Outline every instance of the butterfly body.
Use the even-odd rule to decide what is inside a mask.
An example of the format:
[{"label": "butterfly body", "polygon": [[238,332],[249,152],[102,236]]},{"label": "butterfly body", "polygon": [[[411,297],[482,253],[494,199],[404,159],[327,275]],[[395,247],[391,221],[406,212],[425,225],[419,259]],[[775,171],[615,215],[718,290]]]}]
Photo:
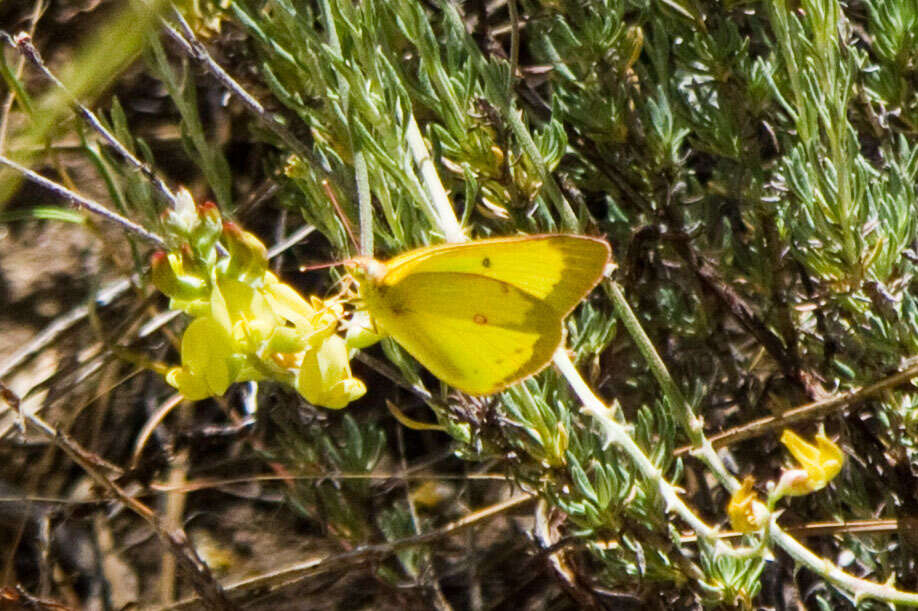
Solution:
[{"label": "butterfly body", "polygon": [[362,302],[381,332],[391,337],[434,374],[459,390],[478,395],[494,393],[544,368],[564,338],[563,320],[598,282],[609,259],[610,251],[606,241],[582,236],[547,234],[439,245],[413,250],[385,262],[363,257],[352,263]]}]

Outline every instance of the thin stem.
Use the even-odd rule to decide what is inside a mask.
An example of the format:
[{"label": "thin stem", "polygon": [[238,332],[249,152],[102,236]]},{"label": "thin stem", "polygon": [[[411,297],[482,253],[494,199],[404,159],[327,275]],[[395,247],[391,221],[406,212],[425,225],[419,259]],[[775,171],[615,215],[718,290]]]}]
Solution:
[{"label": "thin stem", "polygon": [[578,231],[581,225],[570,204],[564,196],[544,161],[527,127],[514,107],[512,99],[494,78],[492,67],[488,65],[478,48],[467,33],[463,22],[454,4],[450,2],[442,2],[441,5],[451,24],[457,31],[463,33],[466,46],[484,83],[490,100],[494,101],[513,132],[520,145],[535,167],[541,181],[543,190],[561,218],[561,227],[568,231]]},{"label": "thin stem", "polygon": [[[608,441],[617,445],[631,458],[646,478],[657,483],[659,491],[667,503],[667,509],[673,511],[689,524],[696,533],[716,546],[715,552],[743,556],[748,555],[741,550],[737,552],[726,546],[718,536],[718,531],[706,525],[684,503],[673,488],[627,433],[623,426],[613,419],[611,411],[594,395],[564,352],[560,349],[554,356],[554,363],[571,385],[583,404],[582,412],[591,415],[602,428]],[[793,559],[842,589],[854,594],[856,598],[869,597],[918,607],[918,594],[899,590],[891,586],[858,578],[845,572],[829,561],[816,555],[779,527],[775,521],[780,514],[775,512],[767,532],[768,539],[791,555]],[[726,471],[716,454],[712,451],[706,462],[712,462],[708,466],[717,474]],[[621,294],[616,285],[612,288]],[[641,328],[639,336],[644,334]],[[720,468],[714,469],[715,463]],[[728,475],[735,484],[735,479]]]},{"label": "thin stem", "polygon": [[429,196],[429,200],[432,206],[432,213],[435,222],[443,232],[448,242],[465,242],[467,238],[462,230],[451,204],[450,200],[441,182],[415,119],[412,113],[407,126],[406,139]]},{"label": "thin stem", "polygon": [[673,486],[666,480],[661,472],[632,439],[623,425],[616,421],[612,415],[612,410],[599,400],[582,378],[564,350],[559,350],[554,355],[553,362],[571,386],[583,405],[581,412],[590,415],[602,428],[607,442],[614,444],[627,454],[639,469],[644,477],[656,483],[659,492],[666,502],[667,510],[672,510],[678,515],[701,537],[705,538],[721,552],[729,553],[729,547],[719,538],[717,530],[709,526],[698,517],[681,499]]},{"label": "thin stem", "polygon": [[303,225],[291,234],[277,243],[269,249],[267,255],[268,259],[272,259],[292,246],[298,243],[316,230],[316,227],[311,225]]},{"label": "thin stem", "polygon": [[516,81],[519,59],[519,44],[520,34],[519,13],[516,0],[508,0],[507,4],[511,27],[510,50],[510,76],[507,94],[508,98],[513,95],[513,85]]},{"label": "thin stem", "polygon": [[[16,97],[16,91],[12,88],[8,93],[0,111],[0,153],[4,153],[11,109]],[[30,18],[29,32],[29,36],[33,36],[39,20],[44,11],[44,4],[42,0],[37,0],[33,8],[32,14]],[[16,79],[20,79],[23,72],[26,59],[21,54],[14,75]]]},{"label": "thin stem", "polygon": [[[682,408],[683,416],[699,427],[693,440],[696,446],[693,451],[731,492],[735,491],[739,484],[727,470],[700,428],[701,423],[691,412],[686,404],[679,405],[671,402],[682,396],[627,303],[619,287],[612,282],[611,292],[617,313],[644,356],[672,406],[678,409]],[[868,596],[918,607],[918,594],[903,592],[892,587],[861,579],[846,573],[827,560],[816,555],[779,527],[775,521],[779,514],[775,513],[767,533],[769,539],[787,552],[799,563],[820,575],[830,582],[858,597]],[[619,434],[620,426],[608,417],[608,411],[596,398],[596,403],[585,404],[584,411],[599,419],[607,434]],[[578,388],[588,389],[573,366],[564,374],[584,402],[584,398]],[[628,441],[640,452],[639,448],[626,435]],[[622,445],[633,461],[635,456]],[[645,469],[639,460],[634,460],[640,468]],[[576,384],[572,379],[572,375],[577,379]],[[560,365],[556,356],[555,364]],[[677,506],[670,505],[674,509],[678,510]],[[620,443],[617,437],[614,443]]]},{"label": "thin stem", "polygon": [[[812,420],[851,406],[887,390],[906,384],[911,384],[913,379],[918,375],[918,363],[913,363],[905,369],[879,381],[864,387],[853,389],[827,399],[813,402],[788,410],[777,416],[768,416],[745,424],[712,436],[708,439],[715,448],[726,447],[739,442],[765,435],[799,422]],[[692,448],[681,448],[675,451],[677,456],[690,451]]]},{"label": "thin stem", "polygon": [[845,572],[832,563],[815,554],[774,523],[778,516],[774,514],[768,533],[768,538],[775,544],[783,549],[799,564],[805,566],[815,573],[842,589],[854,594],[856,607],[860,599],[867,597],[899,604],[918,607],[918,593],[900,591],[891,585],[881,584],[856,577]]},{"label": "thin stem", "polygon": [[163,19],[162,24],[167,34],[190,56],[201,63],[215,78],[240,100],[259,121],[266,128],[276,136],[291,150],[298,156],[307,161],[322,175],[328,177],[322,166],[305,145],[298,139],[272,114],[225,71],[211,56],[204,45],[199,42],[193,32],[178,10],[174,10],[174,17],[182,28],[184,35]]},{"label": "thin stem", "polygon": [[362,150],[354,150],[354,167],[357,190],[358,208],[358,219],[360,230],[360,254],[367,256],[372,256],[374,249],[373,214],[372,198],[369,183],[369,174],[365,158]]},{"label": "thin stem", "polygon": [[[374,249],[373,213],[368,171],[365,157],[362,149],[358,148],[357,141],[348,121],[348,134],[354,161],[355,180],[357,189],[358,205],[358,218],[360,233],[358,248],[361,255],[372,256]],[[330,46],[337,55],[342,55],[342,50],[331,6],[328,0],[323,0],[322,5]],[[344,75],[338,74],[338,84],[340,91],[342,111],[347,115],[349,104],[350,85]]]},{"label": "thin stem", "polygon": [[711,469],[731,493],[739,487],[739,483],[726,468],[703,433],[703,420],[695,415],[678,386],[672,378],[650,339],[644,331],[639,321],[631,309],[618,284],[611,281],[608,285],[608,291],[611,296],[616,313],[644,358],[652,374],[660,385],[668,405],[676,414],[692,443],[693,453]]},{"label": "thin stem", "polygon": [[24,32],[17,35],[14,39],[16,47],[24,57],[28,59],[39,71],[66,95],[69,101],[88,124],[127,162],[142,173],[174,208],[176,204],[176,198],[173,192],[166,184],[149,166],[140,160],[119,141],[117,137],[108,130],[91,110],[80,102],[67,88],[47,67],[39,51],[33,44],[30,36]]},{"label": "thin stem", "polygon": [[143,227],[109,210],[100,204],[74,192],[1,155],[0,156],[0,164],[5,165],[18,172],[33,182],[46,188],[69,201],[78,208],[83,208],[107,219],[119,225],[160,248],[167,248],[167,244],[163,238],[149,231]]}]

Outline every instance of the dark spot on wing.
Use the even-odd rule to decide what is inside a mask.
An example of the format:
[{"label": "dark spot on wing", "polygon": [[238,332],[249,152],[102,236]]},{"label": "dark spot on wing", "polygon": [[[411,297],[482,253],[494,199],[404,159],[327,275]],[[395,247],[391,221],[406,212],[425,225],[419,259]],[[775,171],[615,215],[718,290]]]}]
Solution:
[{"label": "dark spot on wing", "polygon": [[391,314],[398,316],[407,314],[411,311],[409,309],[402,300],[393,300],[390,306]]},{"label": "dark spot on wing", "polygon": [[490,268],[491,266],[491,261],[489,257],[486,257],[482,259],[482,266],[486,268]]},{"label": "dark spot on wing", "polygon": [[473,318],[473,321],[478,324],[481,325],[487,324],[487,318],[484,314],[476,313]]},{"label": "dark spot on wing", "polygon": [[510,291],[509,285],[505,283],[500,283],[501,290],[504,294],[508,294]]}]

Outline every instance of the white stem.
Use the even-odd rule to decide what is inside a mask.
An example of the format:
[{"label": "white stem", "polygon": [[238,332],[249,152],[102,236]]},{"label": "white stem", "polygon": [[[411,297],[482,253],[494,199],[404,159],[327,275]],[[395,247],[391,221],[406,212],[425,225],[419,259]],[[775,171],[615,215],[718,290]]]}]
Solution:
[{"label": "white stem", "polygon": [[667,509],[675,512],[701,537],[707,539],[720,552],[729,554],[733,552],[717,535],[717,530],[709,526],[696,516],[677,494],[676,490],[631,438],[624,427],[612,417],[612,410],[600,401],[585,382],[562,347],[554,355],[553,362],[574,390],[583,405],[581,412],[592,416],[601,427],[608,442],[616,445],[627,454],[646,478],[657,483],[657,488],[667,505]]},{"label": "white stem", "polygon": [[406,138],[413,157],[430,198],[430,202],[437,226],[444,232],[445,237],[448,242],[464,242],[468,239],[462,230],[451,204],[450,198],[443,187],[436,170],[435,166],[413,115],[407,124]]}]

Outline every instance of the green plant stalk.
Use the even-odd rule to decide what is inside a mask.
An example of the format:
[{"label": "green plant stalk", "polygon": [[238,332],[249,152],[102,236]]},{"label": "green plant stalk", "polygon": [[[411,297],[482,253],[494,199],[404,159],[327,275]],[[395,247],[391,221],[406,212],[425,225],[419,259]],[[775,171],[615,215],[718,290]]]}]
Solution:
[{"label": "green plant stalk", "polygon": [[219,148],[211,147],[198,113],[195,88],[187,83],[184,75],[179,74],[171,65],[164,49],[158,39],[152,38],[148,47],[151,51],[155,72],[168,92],[173,103],[180,116],[184,135],[191,150],[188,151],[204,175],[218,203],[223,210],[232,210],[232,194],[229,182],[229,167]]},{"label": "green plant stalk", "polygon": [[[580,230],[580,224],[570,204],[564,196],[544,161],[528,129],[523,122],[520,114],[513,109],[508,102],[501,101],[498,105],[503,111],[504,117],[523,149],[534,165],[542,181],[542,187],[549,199],[554,205],[561,218],[561,225],[565,230],[575,232]],[[487,72],[483,72],[489,92],[496,92],[500,89]],[[499,93],[499,100],[504,95]]]},{"label": "green plant stalk", "polygon": [[[358,148],[356,139],[348,121],[348,134],[354,162],[354,168],[358,202],[358,219],[360,230],[358,249],[361,255],[372,256],[374,251],[374,234],[371,219],[373,213],[367,166],[363,151]],[[329,44],[336,54],[342,55],[342,50],[330,4],[328,0],[323,0],[321,5],[328,34]],[[338,84],[341,93],[342,107],[346,114],[349,104],[349,84],[343,76],[339,75]],[[346,218],[342,219],[342,223],[347,222]]]},{"label": "green plant stalk", "polygon": [[563,349],[558,349],[553,358],[553,362],[574,390],[582,404],[581,412],[589,415],[599,424],[605,434],[607,443],[614,444],[623,450],[635,464],[645,478],[655,483],[658,491],[666,502],[666,510],[675,512],[695,531],[698,536],[707,540],[714,546],[716,552],[733,555],[733,551],[718,535],[718,530],[707,525],[680,498],[675,487],[666,480],[661,472],[627,433],[625,426],[616,421],[612,415],[612,410],[599,400],[583,379]]},{"label": "green plant stalk", "polygon": [[[806,106],[803,100],[804,88],[800,80],[801,71],[791,41],[785,0],[775,0],[767,5],[770,9],[771,25],[779,41],[783,57],[788,68],[787,73],[793,89],[794,99],[793,107],[782,97],[786,110],[789,110],[795,122],[800,140],[805,143],[811,142],[815,136],[815,128],[809,120],[806,110]],[[775,91],[779,91],[777,87],[774,87]]]},{"label": "green plant stalk", "polygon": [[[836,177],[835,195],[844,255],[847,263],[853,267],[859,264],[856,243],[850,218],[852,210],[851,182],[849,176],[853,162],[846,138],[848,124],[845,109],[850,83],[835,70],[829,69],[838,63],[840,51],[834,37],[827,37],[824,31],[838,32],[841,11],[834,0],[826,0],[826,7],[817,7],[811,2],[806,2],[805,12],[812,15],[811,20],[816,31],[812,43],[819,61],[808,62],[804,59],[802,68],[794,44],[794,35],[791,31],[789,12],[785,0],[776,0],[768,4],[770,21],[779,43],[793,91],[795,104],[792,114],[795,120],[800,140],[804,143],[809,157],[818,143],[819,124],[821,116]],[[812,110],[813,101],[801,77],[806,70],[817,78],[822,97],[818,102],[839,106],[836,113],[822,115]],[[821,17],[831,21],[829,28],[819,28],[817,21]],[[818,164],[817,160],[811,158],[811,163]],[[827,7],[829,11],[817,10]],[[839,91],[843,97],[839,101]]]},{"label": "green plant stalk", "polygon": [[358,218],[360,227],[359,244],[360,254],[366,256],[372,256],[374,249],[374,235],[372,230],[373,224],[367,221],[372,218],[373,212],[367,165],[362,151],[354,150],[354,163],[358,202]]},{"label": "green plant stalk", "polygon": [[823,120],[827,123],[826,129],[837,182],[838,207],[841,212],[842,230],[844,237],[844,250],[850,266],[859,267],[856,244],[851,221],[853,202],[849,173],[855,164],[846,138],[848,124],[846,113],[850,81],[835,68],[844,61],[836,39],[840,26],[840,10],[835,0],[830,0],[825,3],[827,27],[819,28],[819,34],[815,38],[819,55],[824,60],[816,64],[819,69],[821,85],[831,105]]},{"label": "green plant stalk", "polygon": [[853,594],[855,606],[864,598],[871,598],[914,607],[918,607],[918,593],[901,591],[891,585],[881,584],[856,577],[845,572],[829,561],[815,554],[778,526],[776,522],[779,513],[774,513],[771,518],[771,522],[767,535],[770,540],[785,551],[799,564],[808,568],[812,571],[838,587]]},{"label": "green plant stalk", "polygon": [[676,413],[693,446],[693,454],[705,463],[708,468],[717,474],[719,481],[724,484],[731,493],[739,488],[739,482],[732,476],[718,456],[712,445],[703,432],[703,420],[695,415],[681,391],[669,373],[664,363],[630,307],[619,285],[613,281],[606,285],[617,315],[644,358],[652,374],[660,385],[667,403]]},{"label": "green plant stalk", "polygon": [[[687,429],[696,447],[694,451],[725,487],[732,493],[740,486],[720,459],[700,428],[701,421],[692,414],[658,354],[628,305],[618,285],[612,282],[610,292],[620,319],[643,355],[671,405],[682,412],[683,422],[692,423]],[[645,477],[656,480],[670,508],[694,528],[699,537],[716,537],[716,532],[699,521],[707,530],[701,529],[685,515],[685,511],[693,516],[678,497],[673,500],[664,492],[664,484],[668,485],[659,472],[624,431],[620,425],[611,418],[609,410],[593,394],[565,354],[559,351],[554,361],[584,404],[583,411],[596,418],[603,428],[611,442],[618,444],[640,468]],[[893,587],[858,578],[845,572],[829,561],[816,555],[779,527],[776,522],[779,513],[773,513],[767,535],[768,539],[791,555],[793,559],[843,590],[854,594],[856,601],[865,596],[918,607],[918,594],[900,591]],[[747,555],[741,551],[735,555]]]},{"label": "green plant stalk", "polygon": [[[538,172],[545,193],[556,209],[561,218],[561,226],[565,231],[576,232],[580,229],[580,224],[570,204],[565,198],[544,161],[528,129],[521,119],[521,114],[515,110],[507,93],[496,81],[479,50],[466,33],[464,39],[466,48],[484,82],[489,98],[501,111],[502,116],[507,122],[518,141]],[[449,20],[452,27],[457,31],[465,33],[465,27],[454,5],[448,2],[441,2],[441,7]]]}]

